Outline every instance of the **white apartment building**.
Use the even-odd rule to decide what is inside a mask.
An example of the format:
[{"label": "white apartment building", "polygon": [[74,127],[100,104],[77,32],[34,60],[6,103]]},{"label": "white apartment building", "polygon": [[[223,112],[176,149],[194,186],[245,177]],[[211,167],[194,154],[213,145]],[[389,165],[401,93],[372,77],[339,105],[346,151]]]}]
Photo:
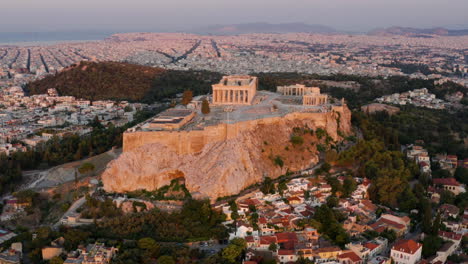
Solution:
[{"label": "white apartment building", "polygon": [[412,240],[401,240],[397,242],[392,247],[390,256],[395,264],[414,264],[418,262],[421,258],[422,248],[422,244],[416,242]]}]

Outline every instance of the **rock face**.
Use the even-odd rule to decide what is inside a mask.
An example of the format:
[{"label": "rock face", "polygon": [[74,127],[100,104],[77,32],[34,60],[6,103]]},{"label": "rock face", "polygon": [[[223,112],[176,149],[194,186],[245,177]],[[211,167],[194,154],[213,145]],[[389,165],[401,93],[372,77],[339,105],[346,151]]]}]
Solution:
[{"label": "rock face", "polygon": [[[347,106],[333,107],[333,111],[325,113],[292,113],[282,117],[273,117],[207,127],[203,130],[172,132],[166,131],[124,133],[124,153],[117,159],[111,162],[102,177],[105,190],[111,192],[126,192],[140,189],[153,190],[169,184],[172,179],[184,177],[187,189],[196,197],[201,198],[208,197],[213,200],[219,197],[236,194],[248,186],[261,181],[267,176],[273,178],[280,176],[288,170],[293,171],[305,169],[318,162],[318,153],[315,146],[324,142],[324,138],[319,140],[315,134],[307,131],[323,128],[334,141],[342,140],[338,131],[346,135],[351,132],[351,114]],[[290,139],[293,133],[298,135],[303,139],[303,143],[292,144]]]}]

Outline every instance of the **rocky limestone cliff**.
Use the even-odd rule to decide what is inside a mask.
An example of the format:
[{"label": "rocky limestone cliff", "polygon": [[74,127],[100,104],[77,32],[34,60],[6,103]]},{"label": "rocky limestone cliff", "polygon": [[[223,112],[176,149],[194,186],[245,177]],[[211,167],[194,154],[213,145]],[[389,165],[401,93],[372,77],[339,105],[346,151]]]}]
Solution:
[{"label": "rocky limestone cliff", "polygon": [[[228,125],[222,124],[199,131],[169,132],[162,137],[154,134],[165,132],[144,132],[152,134],[144,134],[130,133],[125,135],[124,146],[125,151],[119,158],[111,162],[102,177],[105,190],[111,192],[126,192],[140,189],[153,190],[169,184],[172,179],[184,177],[187,189],[197,198],[208,197],[213,200],[219,197],[236,194],[248,186],[261,181],[267,176],[274,178],[284,174],[287,170],[294,171],[305,169],[318,162],[317,144],[324,144],[324,137],[320,141],[315,134],[307,132],[309,128],[315,131],[318,127],[324,129],[335,142],[341,140],[338,131],[346,135],[351,132],[351,115],[350,110],[346,107],[335,107],[332,112],[324,113],[294,113],[284,116],[246,121]],[[305,141],[301,144],[293,145],[290,141],[292,133],[300,135]],[[278,159],[284,163],[282,167],[278,165]],[[200,136],[204,132],[211,135]],[[299,133],[297,128],[301,129]]]}]

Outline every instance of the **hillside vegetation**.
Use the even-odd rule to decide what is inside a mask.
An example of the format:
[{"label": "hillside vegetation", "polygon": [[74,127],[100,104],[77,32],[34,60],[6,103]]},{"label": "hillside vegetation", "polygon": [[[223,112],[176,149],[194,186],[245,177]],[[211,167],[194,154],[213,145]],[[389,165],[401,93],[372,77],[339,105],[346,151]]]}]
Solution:
[{"label": "hillside vegetation", "polygon": [[65,70],[57,74],[48,76],[43,79],[27,84],[27,91],[31,94],[39,94],[46,93],[48,88],[56,88],[60,95],[70,95],[91,100],[99,100],[108,99],[137,101],[142,100],[151,88],[153,83],[156,78],[166,71],[163,69],[118,62],[81,62],[80,64],[71,66]]},{"label": "hillside vegetation", "polygon": [[48,76],[43,79],[32,82],[27,85],[26,90],[31,94],[41,94],[46,93],[48,88],[56,88],[60,95],[69,95],[90,100],[125,100],[136,102],[152,103],[167,98],[172,98],[186,90],[191,90],[196,95],[205,94],[211,91],[211,84],[218,82],[222,75],[220,73],[204,71],[187,71],[165,70],[165,69],[118,62],[81,62],[80,64],[72,66],[57,74]]}]

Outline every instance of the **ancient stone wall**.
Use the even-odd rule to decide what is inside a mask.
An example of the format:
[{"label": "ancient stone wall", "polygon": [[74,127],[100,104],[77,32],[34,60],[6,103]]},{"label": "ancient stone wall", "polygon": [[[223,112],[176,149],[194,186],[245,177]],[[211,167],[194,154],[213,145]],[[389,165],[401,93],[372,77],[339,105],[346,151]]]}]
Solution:
[{"label": "ancient stone wall", "polygon": [[[168,147],[178,154],[188,154],[200,152],[206,144],[219,142],[235,138],[240,134],[253,129],[259,125],[266,125],[278,123],[281,120],[304,120],[313,127],[319,127],[326,128],[331,126],[335,126],[336,118],[341,114],[345,119],[350,117],[349,109],[338,106],[334,106],[331,112],[323,113],[310,113],[298,112],[289,114],[283,117],[273,117],[239,122],[232,124],[222,124],[206,127],[202,130],[182,131],[143,131],[124,133],[123,142],[123,148],[124,152],[131,151],[144,145],[158,143]],[[330,135],[334,140],[338,140],[338,135],[334,127],[330,131]],[[346,126],[346,121],[340,129],[344,133],[350,133],[350,127]]]}]

